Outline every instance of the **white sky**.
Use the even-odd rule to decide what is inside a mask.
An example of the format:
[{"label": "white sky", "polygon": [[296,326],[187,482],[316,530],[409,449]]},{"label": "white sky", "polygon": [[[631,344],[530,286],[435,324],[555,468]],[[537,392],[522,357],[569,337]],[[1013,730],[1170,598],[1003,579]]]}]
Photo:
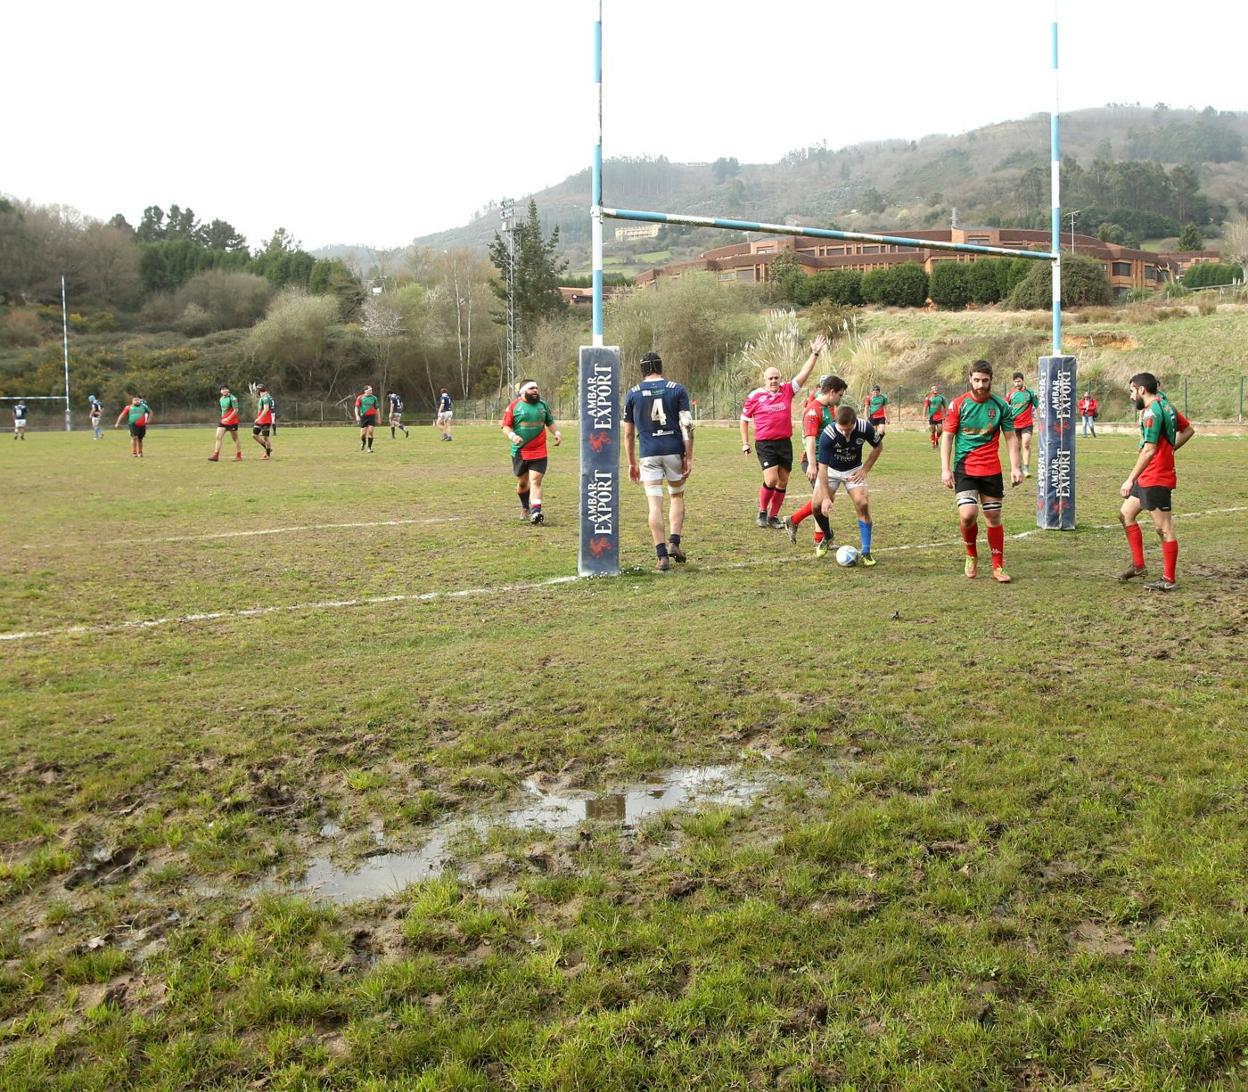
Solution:
[{"label": "white sky", "polygon": [[[598,0],[418,0],[341,4],[220,0],[214,3],[72,2],[59,4],[19,3],[5,11],[6,60],[0,71],[0,192],[42,204],[65,203],[103,220],[120,210],[135,224],[147,204],[191,206],[202,219],[228,219],[256,245],[281,224],[309,249],[330,243],[403,244],[419,235],[460,225],[491,198],[522,197],[588,166],[595,138],[591,35]],[[852,4],[839,0],[604,0],[604,155],[665,155],[677,162],[736,156],[741,162],[773,162],[789,150],[826,140],[833,147],[865,140],[953,133],[1051,108],[1050,32],[1052,0],[1025,5],[1002,0]],[[1241,0],[1210,0],[1186,10],[1168,0],[1066,0],[1060,8],[1063,111],[1113,102],[1248,109],[1242,61],[1248,8]]]}]

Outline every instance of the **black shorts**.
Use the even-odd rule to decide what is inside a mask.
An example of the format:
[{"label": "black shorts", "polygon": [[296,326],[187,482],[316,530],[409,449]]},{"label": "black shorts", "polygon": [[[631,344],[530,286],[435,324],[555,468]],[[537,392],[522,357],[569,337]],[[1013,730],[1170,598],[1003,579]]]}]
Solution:
[{"label": "black shorts", "polygon": [[886,418],[868,418],[868,423],[878,429],[886,427],[887,422]]},{"label": "black shorts", "polygon": [[943,427],[943,418],[928,418],[928,424],[930,428],[939,429]]},{"label": "black shorts", "polygon": [[755,450],[761,467],[765,470],[771,467],[780,467],[787,472],[792,470],[793,460],[793,451],[791,439],[779,439],[777,440],[758,440],[755,444]]},{"label": "black shorts", "polygon": [[1031,435],[1034,431],[1034,425],[1029,425],[1025,426],[1017,427],[1014,430],[1020,438],[1027,435]]},{"label": "black shorts", "polygon": [[530,471],[545,475],[549,458],[545,457],[539,459],[529,460],[517,455],[512,457],[513,474],[518,478]]},{"label": "black shorts", "polygon": [[129,426],[129,430],[132,437],[139,439],[143,439],[145,437],[146,429],[146,425],[131,423]]},{"label": "black shorts", "polygon": [[360,423],[359,427],[363,428],[370,427],[375,427],[378,419],[376,414],[373,413],[360,416]]},{"label": "black shorts", "polygon": [[271,426],[267,424],[257,424],[253,426],[253,436],[259,435],[267,438],[270,434],[270,430]]},{"label": "black shorts", "polygon": [[999,472],[993,475],[986,476],[968,475],[960,468],[955,468],[954,490],[956,495],[968,491],[976,491],[982,499],[986,497],[998,499],[1002,499],[1004,495],[1003,475]]},{"label": "black shorts", "polygon": [[1139,499],[1142,510],[1169,512],[1171,508],[1172,491],[1170,487],[1158,486],[1140,486],[1138,482],[1133,485],[1130,496]]},{"label": "black shorts", "polygon": [[237,434],[239,426],[237,423],[231,424],[227,424],[224,422],[219,422],[219,428],[224,430],[232,434]]}]

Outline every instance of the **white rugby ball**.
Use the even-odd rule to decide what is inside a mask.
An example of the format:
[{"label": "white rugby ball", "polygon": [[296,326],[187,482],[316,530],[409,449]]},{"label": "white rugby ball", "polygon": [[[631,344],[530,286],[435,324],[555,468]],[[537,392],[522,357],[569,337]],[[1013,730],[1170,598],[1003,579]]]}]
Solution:
[{"label": "white rugby ball", "polygon": [[855,566],[859,558],[859,551],[854,547],[850,545],[841,545],[836,552],[836,560],[838,565],[845,567],[850,567]]}]

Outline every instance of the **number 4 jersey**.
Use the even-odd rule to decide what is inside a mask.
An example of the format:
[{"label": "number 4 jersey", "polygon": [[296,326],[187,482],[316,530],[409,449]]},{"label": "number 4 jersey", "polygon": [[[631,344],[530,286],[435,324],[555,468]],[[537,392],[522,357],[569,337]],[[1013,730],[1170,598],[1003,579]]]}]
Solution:
[{"label": "number 4 jersey", "polygon": [[684,455],[685,447],[682,425],[687,425],[691,418],[690,401],[687,390],[680,384],[660,378],[644,380],[628,391],[625,406],[625,419],[633,423],[639,436],[640,456]]}]

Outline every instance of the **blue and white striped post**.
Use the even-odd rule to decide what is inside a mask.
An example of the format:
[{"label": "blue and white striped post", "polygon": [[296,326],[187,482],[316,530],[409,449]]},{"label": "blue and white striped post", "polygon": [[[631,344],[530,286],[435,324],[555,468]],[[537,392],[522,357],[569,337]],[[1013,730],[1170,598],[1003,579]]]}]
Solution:
[{"label": "blue and white striped post", "polygon": [[1075,357],[1063,355],[1061,326],[1060,181],[1058,24],[1055,17],[1052,27],[1052,67],[1054,79],[1054,99],[1051,117],[1052,273],[1052,348],[1050,356],[1040,358],[1037,385],[1039,405],[1036,423],[1037,467],[1036,524],[1041,529],[1071,530],[1075,528],[1075,411],[1077,392]]},{"label": "blue and white striped post", "polygon": [[597,100],[597,136],[591,170],[592,321],[593,325],[592,345],[580,348],[578,367],[578,409],[580,444],[580,523],[578,569],[579,576],[612,575],[619,574],[620,442],[621,435],[620,370],[619,349],[603,345],[603,226],[602,203],[602,0],[597,1],[598,18],[594,25],[594,77]]}]

